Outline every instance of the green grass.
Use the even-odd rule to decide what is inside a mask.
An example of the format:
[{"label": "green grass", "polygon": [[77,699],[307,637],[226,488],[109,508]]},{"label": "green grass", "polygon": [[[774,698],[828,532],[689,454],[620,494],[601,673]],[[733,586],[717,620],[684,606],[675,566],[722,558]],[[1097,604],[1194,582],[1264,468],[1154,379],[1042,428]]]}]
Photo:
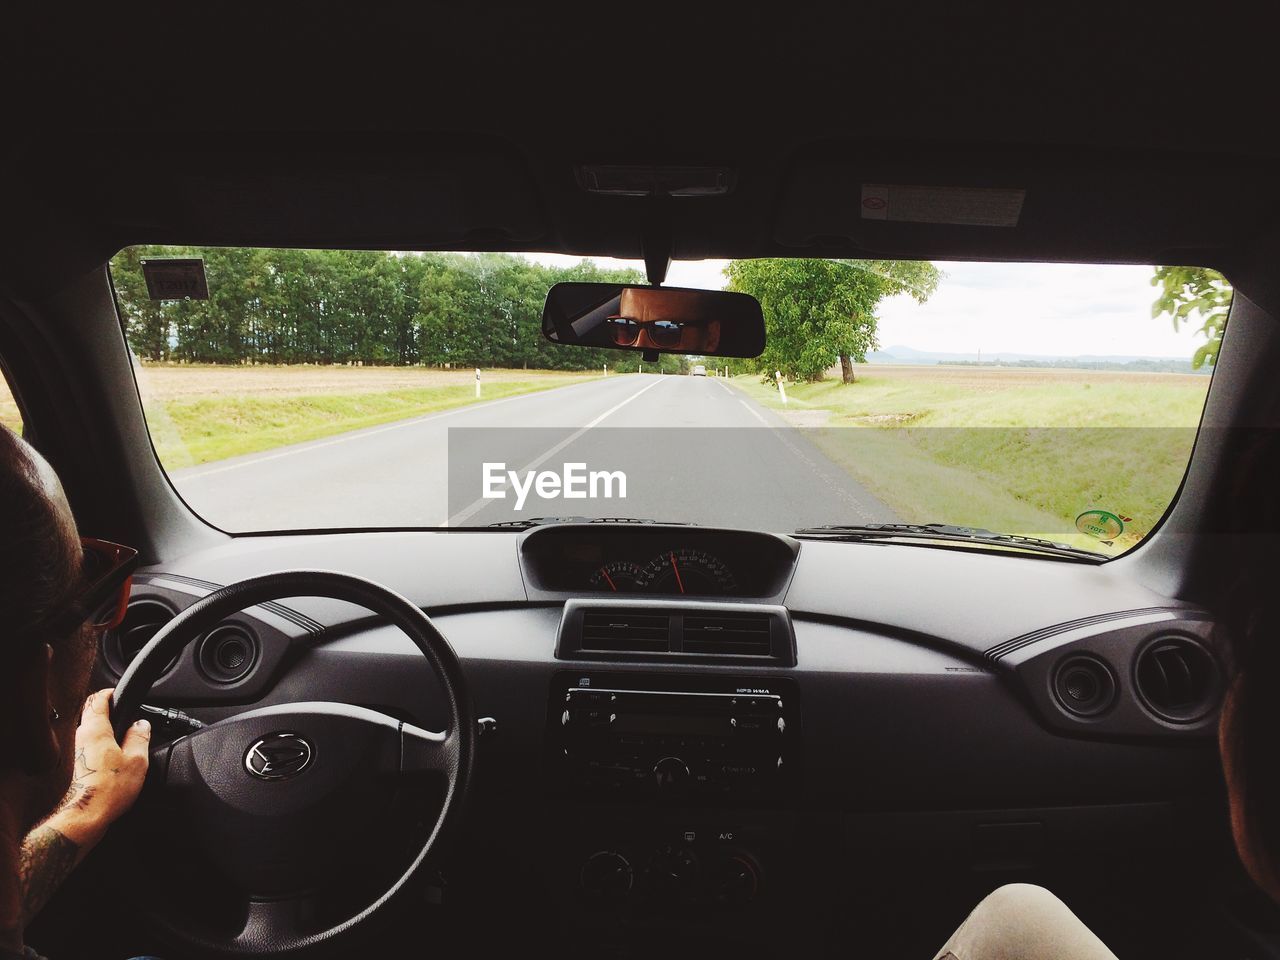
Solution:
[{"label": "green grass", "polygon": [[[940,521],[1048,538],[1114,555],[1135,544],[1157,523],[1176,494],[1187,464],[1208,385],[1208,378],[1080,375],[1078,380],[1050,376],[1037,383],[1032,377],[991,370],[987,376],[939,374],[937,380],[921,369],[870,374],[847,386],[836,381],[788,386],[788,413],[807,410],[804,430],[817,446],[908,522]],[[1131,518],[1113,547],[1075,532],[1074,519],[1083,511],[1097,507]],[[783,411],[777,390],[743,375],[732,382],[764,405]],[[814,411],[827,411],[824,425],[817,425]]]},{"label": "green grass", "polygon": [[595,377],[539,375],[536,379],[486,383],[481,401],[475,401],[473,384],[457,384],[382,392],[282,397],[230,395],[188,400],[173,400],[147,408],[149,428],[161,463],[170,470],[264,450],[468,405],[582,382]]}]

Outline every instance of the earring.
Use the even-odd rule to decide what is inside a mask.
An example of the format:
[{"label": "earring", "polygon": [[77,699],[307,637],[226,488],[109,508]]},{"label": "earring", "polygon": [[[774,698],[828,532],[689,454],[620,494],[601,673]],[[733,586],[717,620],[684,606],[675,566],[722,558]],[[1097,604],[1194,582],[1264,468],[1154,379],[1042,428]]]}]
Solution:
[{"label": "earring", "polygon": [[54,722],[60,720],[60,715],[56,708],[51,708],[49,716],[50,720]]}]

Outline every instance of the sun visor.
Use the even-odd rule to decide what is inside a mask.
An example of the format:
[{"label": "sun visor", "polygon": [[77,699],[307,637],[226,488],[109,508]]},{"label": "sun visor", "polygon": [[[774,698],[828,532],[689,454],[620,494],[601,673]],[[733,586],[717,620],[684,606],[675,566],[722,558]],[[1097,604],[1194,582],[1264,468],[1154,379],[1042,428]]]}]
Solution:
[{"label": "sun visor", "polygon": [[1215,177],[1205,165],[1193,166],[1184,158],[1129,157],[1125,159],[1060,154],[1014,157],[1006,154],[938,155],[929,162],[917,151],[911,156],[801,157],[784,178],[774,230],[774,242],[802,256],[865,255],[947,259],[1064,259],[1163,262],[1171,251],[1222,246],[1259,227],[1264,216],[1260,199],[1275,204],[1275,186],[1248,176]]}]

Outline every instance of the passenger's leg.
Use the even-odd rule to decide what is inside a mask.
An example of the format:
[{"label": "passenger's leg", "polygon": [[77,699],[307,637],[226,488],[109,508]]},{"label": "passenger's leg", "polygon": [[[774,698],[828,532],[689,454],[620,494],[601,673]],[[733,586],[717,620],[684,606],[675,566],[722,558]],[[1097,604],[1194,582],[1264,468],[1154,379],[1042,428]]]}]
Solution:
[{"label": "passenger's leg", "polygon": [[1042,887],[1026,884],[1010,884],[997,889],[979,904],[936,956],[934,960],[1116,960],[1115,955],[1054,895]]}]

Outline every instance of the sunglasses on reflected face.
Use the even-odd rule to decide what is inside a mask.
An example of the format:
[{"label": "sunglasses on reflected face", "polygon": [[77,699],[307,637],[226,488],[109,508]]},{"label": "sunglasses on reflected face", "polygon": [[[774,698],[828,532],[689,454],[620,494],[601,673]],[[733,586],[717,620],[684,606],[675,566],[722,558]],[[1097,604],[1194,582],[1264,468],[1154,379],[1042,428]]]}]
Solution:
[{"label": "sunglasses on reflected face", "polygon": [[641,329],[646,330],[651,343],[661,347],[674,347],[680,344],[686,324],[680,322],[667,320],[650,320],[640,321],[620,316],[608,317],[606,321],[612,341],[619,346],[634,346],[639,338]]}]

